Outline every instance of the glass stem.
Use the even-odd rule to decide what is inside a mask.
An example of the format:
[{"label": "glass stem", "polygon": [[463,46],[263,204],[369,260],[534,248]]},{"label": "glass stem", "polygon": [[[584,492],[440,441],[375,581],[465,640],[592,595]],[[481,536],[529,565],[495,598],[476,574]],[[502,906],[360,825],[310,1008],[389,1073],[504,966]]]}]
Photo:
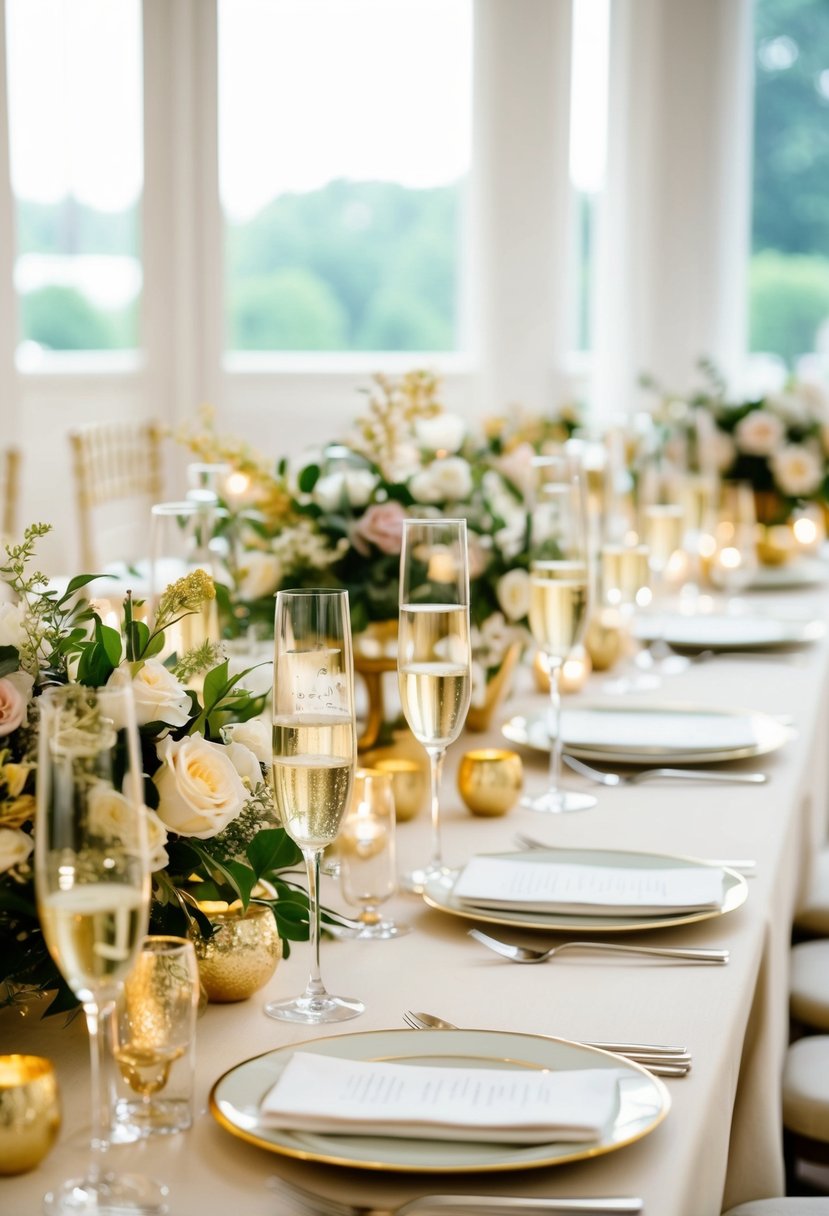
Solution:
[{"label": "glass stem", "polygon": [[560,726],[561,722],[561,704],[560,681],[561,661],[548,657],[550,689],[550,715],[549,728],[551,743],[549,776],[550,786],[549,793],[554,794],[559,792],[561,777],[561,765],[562,743]]},{"label": "glass stem", "polygon": [[439,792],[445,756],[445,749],[427,749],[430,762],[432,850],[431,865],[433,869],[440,870],[443,866],[439,816]]},{"label": "glass stem", "polygon": [[319,897],[321,849],[302,849],[306,865],[308,881],[309,913],[309,933],[312,952],[311,959],[311,968],[306,988],[305,995],[310,998],[324,996],[326,991],[321,978],[320,965],[320,904]]},{"label": "glass stem", "polygon": [[103,1159],[109,1144],[110,1120],[109,1116],[110,1098],[106,1051],[106,1037],[109,1023],[114,1012],[114,1001],[110,1000],[100,1005],[92,1000],[83,1004],[89,1037],[91,1073],[91,1155],[87,1176],[93,1181],[98,1181],[102,1173]]}]

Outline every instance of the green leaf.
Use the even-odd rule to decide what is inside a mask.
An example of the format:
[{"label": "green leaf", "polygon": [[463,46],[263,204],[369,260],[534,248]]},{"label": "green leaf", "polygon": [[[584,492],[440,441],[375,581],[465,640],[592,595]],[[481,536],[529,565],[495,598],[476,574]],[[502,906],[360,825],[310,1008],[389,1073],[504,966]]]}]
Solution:
[{"label": "green leaf", "polygon": [[[131,643],[134,660],[147,657],[144,652],[150,639],[150,632],[148,627],[144,621],[132,619],[129,626]],[[160,636],[163,644],[163,632]]]},{"label": "green leaf", "polygon": [[113,628],[102,623],[100,618],[96,618],[95,633],[96,642],[103,646],[104,651],[113,668],[117,667],[121,659],[121,640],[120,633]]},{"label": "green leaf", "polygon": [[[161,631],[150,639],[143,649],[141,656],[145,660],[155,656],[162,651],[165,641],[164,633]],[[136,625],[142,625],[144,622],[136,622]]]},{"label": "green leaf", "polygon": [[282,828],[261,829],[245,851],[257,879],[274,872],[297,864],[302,858],[302,852]]},{"label": "green leaf", "polygon": [[0,649],[0,677],[4,676],[19,670],[19,652],[15,647],[9,646],[2,646]]},{"label": "green leaf", "polygon": [[321,470],[319,465],[315,464],[310,464],[301,470],[297,482],[299,490],[303,493],[311,493],[320,477]]},{"label": "green leaf", "polygon": [[207,712],[217,704],[224,692],[228,679],[228,661],[226,660],[210,671],[205,678],[203,688],[203,704]]},{"label": "green leaf", "polygon": [[73,577],[69,582],[65,591],[57,602],[57,606],[62,606],[68,602],[76,592],[96,579],[104,576],[97,574],[85,574]]}]

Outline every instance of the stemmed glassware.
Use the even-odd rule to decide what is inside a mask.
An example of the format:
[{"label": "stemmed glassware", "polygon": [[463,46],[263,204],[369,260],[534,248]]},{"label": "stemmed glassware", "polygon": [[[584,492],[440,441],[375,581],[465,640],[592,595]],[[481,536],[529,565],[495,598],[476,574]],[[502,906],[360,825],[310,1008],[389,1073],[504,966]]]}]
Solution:
[{"label": "stemmed glassware", "polygon": [[[709,570],[710,582],[721,592],[731,597],[747,589],[757,571],[757,530],[753,488],[748,482],[731,482],[722,484],[711,548]],[[732,610],[737,601],[732,600]]]},{"label": "stemmed glassware", "polygon": [[90,1159],[85,1177],[68,1181],[44,1198],[45,1213],[165,1213],[166,1188],[140,1174],[119,1175],[105,1169],[109,1117],[108,1070],[104,1065],[105,1034],[124,980],[133,968],[147,930],[150,894],[150,876],[140,754],[131,686],[92,689],[74,684],[46,689],[40,699],[35,876],[38,910],[48,950],[86,1013],[91,1052],[92,1130]]},{"label": "stemmed glassware", "polygon": [[535,811],[557,813],[586,809],[596,804],[595,797],[560,788],[562,742],[560,717],[560,679],[561,667],[573,648],[581,639],[587,627],[590,584],[586,502],[583,477],[577,465],[565,454],[540,457],[536,460],[536,498],[530,518],[530,628],[534,639],[545,657],[550,677],[550,782],[548,790],[538,798],[522,800],[522,805]]},{"label": "stemmed glassware", "polygon": [[275,620],[273,714],[273,781],[277,807],[284,829],[302,850],[308,874],[312,963],[306,988],[300,996],[269,1003],[264,1009],[269,1016],[286,1021],[317,1024],[347,1020],[365,1011],[362,1001],[328,994],[320,975],[320,910],[319,895],[320,861],[323,849],[337,837],[350,800],[356,753],[356,732],[353,684],[353,665],[348,593],[335,589],[282,590],[277,594]]},{"label": "stemmed glassware", "polygon": [[410,931],[408,927],[383,918],[380,908],[397,890],[395,834],[395,806],[391,774],[376,769],[362,768],[356,771],[351,805],[344,821],[339,841],[340,865],[339,874],[342,892],[347,902],[358,907],[360,927],[354,936],[367,940],[383,940],[400,936]]},{"label": "stemmed glassware", "polygon": [[440,830],[439,789],[446,749],[456,740],[466,720],[471,694],[471,655],[469,609],[469,583],[466,523],[465,519],[405,519],[404,523],[400,571],[398,654],[398,675],[402,710],[415,738],[424,746],[430,761],[432,848],[429,864],[405,877],[405,886],[414,891],[422,891],[428,881],[447,877],[450,872],[443,864]]}]

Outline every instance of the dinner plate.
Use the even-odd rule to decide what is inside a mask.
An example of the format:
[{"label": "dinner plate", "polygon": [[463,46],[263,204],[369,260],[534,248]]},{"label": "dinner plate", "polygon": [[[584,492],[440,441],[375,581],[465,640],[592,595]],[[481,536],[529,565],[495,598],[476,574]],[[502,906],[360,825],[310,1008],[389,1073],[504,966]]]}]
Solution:
[{"label": "dinner plate", "polygon": [[[794,730],[770,715],[757,712],[671,704],[628,705],[623,708],[616,704],[597,704],[578,707],[578,714],[596,715],[596,736],[593,742],[586,734],[579,738],[568,737],[568,710],[563,711],[561,717],[565,752],[590,761],[629,764],[685,764],[714,763],[753,757],[774,751],[796,736]],[[548,753],[550,744],[547,710],[527,715],[516,715],[503,724],[502,733],[510,742]],[[689,731],[703,716],[711,743],[703,746],[691,744],[680,746],[661,744],[649,736],[644,715],[670,719],[673,727],[680,728],[684,719],[689,719]],[[735,718],[743,720],[747,742],[738,746],[715,743],[719,727],[723,727],[721,738],[733,726]],[[609,736],[607,728],[616,720],[628,723],[635,730],[638,720],[642,726],[642,740],[632,740],[630,728],[616,740]]]},{"label": "dinner plate", "polygon": [[[684,925],[720,916],[741,906],[747,898],[748,887],[744,876],[725,867],[715,867],[723,872],[723,896],[719,907],[664,914],[617,916],[574,913],[486,909],[464,903],[454,897],[451,884],[445,879],[438,878],[427,881],[423,893],[424,900],[431,907],[463,918],[487,923],[565,933],[602,933],[644,931]],[[703,866],[710,863],[693,858],[626,851],[590,849],[535,849],[495,855],[543,864],[548,862],[659,869],[669,864],[676,867]]]},{"label": "dinner plate", "polygon": [[819,586],[826,582],[829,569],[827,563],[816,558],[804,558],[787,562],[776,566],[760,565],[756,571],[749,585],[749,590],[773,590],[795,589]]},{"label": "dinner plate", "polygon": [[782,618],[770,615],[726,613],[704,613],[689,615],[674,613],[650,617],[644,617],[636,624],[635,633],[640,641],[662,641],[675,649],[697,650],[758,651],[801,645],[818,640],[825,635],[825,625],[822,620],[803,618]]},{"label": "dinner plate", "polygon": [[[281,1047],[233,1067],[216,1082],[210,1094],[210,1111],[221,1126],[235,1136],[274,1153],[300,1159],[372,1170],[423,1173],[507,1171],[555,1165],[605,1154],[641,1139],[665,1118],[671,1103],[666,1087],[642,1067],[620,1057],[570,1041],[543,1036],[488,1030],[415,1030],[401,1029],[339,1035]],[[270,1127],[259,1119],[259,1106],[266,1092],[273,1086],[293,1052],[304,1050],[359,1061],[384,1061],[446,1067],[551,1070],[610,1068],[619,1074],[619,1103],[614,1118],[598,1140],[587,1142],[555,1142],[525,1145],[315,1133]]]}]

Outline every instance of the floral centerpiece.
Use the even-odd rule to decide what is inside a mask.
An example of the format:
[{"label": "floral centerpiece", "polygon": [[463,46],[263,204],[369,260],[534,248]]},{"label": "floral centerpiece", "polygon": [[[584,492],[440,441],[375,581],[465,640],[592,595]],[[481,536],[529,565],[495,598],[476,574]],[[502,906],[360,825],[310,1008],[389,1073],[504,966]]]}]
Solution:
[{"label": "floral centerpiece", "polygon": [[532,458],[548,444],[564,441],[579,422],[575,411],[550,419],[517,416],[491,420],[482,436],[472,434],[462,418],[443,409],[438,380],[426,371],[412,371],[398,380],[375,375],[366,406],[346,440],[329,443],[291,466],[285,459],[272,467],[242,442],[217,436],[210,426],[179,436],[202,461],[223,461],[233,468],[237,494],[224,496],[221,532],[225,547],[220,592],[226,630],[232,634],[257,624],[272,625],[274,593],[282,586],[334,585],[349,589],[353,631],[397,618],[399,559],[405,517],[464,517],[468,525],[473,657],[473,705],[484,696],[487,680],[497,673],[506,652],[516,640],[525,640],[529,594],[526,497],[532,481]]},{"label": "floral centerpiece", "polygon": [[[50,589],[44,575],[30,570],[37,541],[50,529],[44,524],[27,528],[22,544],[6,546],[0,577],[14,598],[0,603],[0,1004],[13,1003],[36,993],[54,992],[50,1012],[72,1008],[77,1002],[48,955],[37,915],[31,859],[36,811],[38,696],[47,686],[72,681],[98,687],[130,675],[143,756],[146,814],[153,869],[150,932],[211,935],[213,928],[199,906],[205,900],[240,901],[245,908],[258,894],[260,880],[268,880],[267,896],[283,941],[308,937],[307,896],[279,873],[301,861],[300,852],[278,823],[269,785],[270,741],[266,725],[255,717],[264,703],[244,688],[245,671],[232,677],[218,647],[209,641],[180,656],[170,655],[164,663],[165,630],[215,596],[212,580],[200,569],[171,585],[161,596],[152,624],[138,618],[138,606],[127,593],[122,632],[104,624],[90,601],[78,595],[96,576],[73,577],[62,595]],[[201,684],[200,694],[187,684],[196,677]]]},{"label": "floral centerpiece", "polygon": [[[698,448],[697,461],[709,460],[723,479],[749,482],[754,489],[758,522],[769,525],[784,523],[805,501],[829,505],[829,390],[816,383],[791,379],[783,390],[738,400],[729,396],[726,384],[712,363],[703,360],[699,366],[706,380],[702,388],[683,399],[662,394],[663,416],[678,416],[688,438]],[[655,387],[652,381],[645,379],[644,384]]]}]

